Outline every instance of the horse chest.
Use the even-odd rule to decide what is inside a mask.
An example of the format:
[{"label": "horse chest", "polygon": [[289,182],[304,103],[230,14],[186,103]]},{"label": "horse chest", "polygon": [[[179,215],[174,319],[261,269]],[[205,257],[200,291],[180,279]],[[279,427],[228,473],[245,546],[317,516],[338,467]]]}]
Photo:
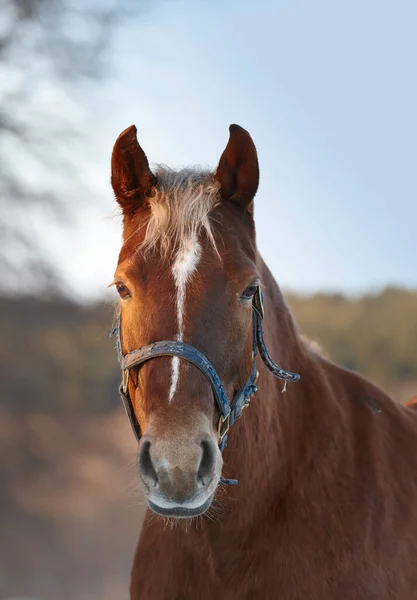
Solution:
[{"label": "horse chest", "polygon": [[225,600],[334,600],[392,600],[400,597],[404,600],[415,600],[415,582],[403,580],[394,567],[383,568],[375,562],[370,561],[361,545],[355,547],[349,539],[346,546],[336,549],[323,537],[304,529],[307,535],[293,538],[290,529],[276,527],[260,528],[252,536],[230,539],[228,543],[213,544],[206,539],[190,539],[187,533],[163,532],[154,539],[143,537],[136,554],[131,587],[131,600],[210,600],[215,597]]}]

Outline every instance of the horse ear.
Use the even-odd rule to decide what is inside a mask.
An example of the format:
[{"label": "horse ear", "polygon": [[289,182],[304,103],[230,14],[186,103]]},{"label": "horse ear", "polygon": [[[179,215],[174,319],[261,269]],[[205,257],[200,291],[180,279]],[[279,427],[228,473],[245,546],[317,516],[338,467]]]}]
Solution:
[{"label": "horse ear", "polygon": [[221,157],[216,173],[216,177],[221,186],[222,197],[227,200],[231,200],[237,202],[245,209],[250,209],[259,184],[259,168],[256,148],[250,135],[245,129],[233,123],[229,128],[230,135],[228,143]]},{"label": "horse ear", "polygon": [[122,208],[124,214],[128,214],[134,211],[144,200],[148,196],[156,182],[155,176],[151,172],[147,158],[144,152],[138,143],[136,135],[137,131],[136,127],[133,125],[126,129],[120,134],[115,143],[112,154],[111,165],[111,183],[118,202]]}]

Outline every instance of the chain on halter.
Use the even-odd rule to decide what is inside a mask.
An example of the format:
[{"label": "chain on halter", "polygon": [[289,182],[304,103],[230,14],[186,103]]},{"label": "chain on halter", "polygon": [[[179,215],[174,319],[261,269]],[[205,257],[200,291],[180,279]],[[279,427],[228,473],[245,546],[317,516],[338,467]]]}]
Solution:
[{"label": "chain on halter", "polygon": [[[125,355],[122,353],[120,319],[120,313],[116,325],[110,335],[116,337],[116,347],[119,361],[122,371],[122,381],[119,390],[124,407],[137,440],[140,441],[141,435],[140,428],[135,415],[128,387],[128,383],[130,370],[140,367],[146,362],[158,356],[175,356],[186,360],[194,365],[203,373],[210,383],[220,414],[218,424],[218,441],[220,452],[227,446],[228,430],[241,415],[244,408],[248,406],[252,397],[256,394],[257,390],[256,384],[259,374],[256,368],[256,359],[258,350],[265,365],[274,376],[284,381],[284,393],[288,382],[297,382],[301,375],[284,370],[272,360],[264,340],[263,323],[264,310],[263,293],[259,286],[252,300],[253,328],[253,364],[250,376],[242,388],[235,395],[229,404],[222,382],[214,367],[204,355],[192,345],[178,341],[159,341],[134,350]],[[237,484],[237,480],[221,478],[220,483],[232,485]]]}]

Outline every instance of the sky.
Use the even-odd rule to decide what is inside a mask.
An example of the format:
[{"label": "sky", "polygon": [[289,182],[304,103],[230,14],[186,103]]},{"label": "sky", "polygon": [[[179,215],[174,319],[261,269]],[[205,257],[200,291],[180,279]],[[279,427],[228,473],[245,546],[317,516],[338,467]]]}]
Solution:
[{"label": "sky", "polygon": [[85,187],[74,227],[65,230],[51,223],[43,246],[68,283],[68,291],[78,297],[99,297],[106,293],[106,286],[112,279],[121,239],[121,223],[114,210],[115,203],[109,183],[111,150],[118,133],[133,123],[138,127],[138,139],[151,162],[180,167],[194,164],[215,167],[226,144],[229,123],[238,123],[250,132],[258,149],[261,181],[255,204],[258,246],[282,288],[309,293],[316,291],[342,291],[353,294],[374,291],[388,285],[417,287],[417,83],[416,72],[417,42],[417,5],[414,1],[354,0],[339,3],[334,0],[255,2],[243,0],[169,0],[153,3],[148,10],[123,24],[108,50],[109,78],[97,88],[78,91],[91,144],[79,158]]}]

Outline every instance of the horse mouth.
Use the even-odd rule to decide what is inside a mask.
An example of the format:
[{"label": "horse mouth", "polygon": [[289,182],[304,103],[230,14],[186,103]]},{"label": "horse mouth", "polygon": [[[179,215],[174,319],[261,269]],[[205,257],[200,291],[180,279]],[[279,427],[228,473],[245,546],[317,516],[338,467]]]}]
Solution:
[{"label": "horse mouth", "polygon": [[165,517],[178,518],[192,518],[201,515],[207,511],[211,504],[213,499],[214,494],[212,494],[204,503],[197,507],[189,508],[180,505],[176,506],[174,505],[169,508],[160,506],[148,499],[147,502],[150,509],[157,514]]}]

